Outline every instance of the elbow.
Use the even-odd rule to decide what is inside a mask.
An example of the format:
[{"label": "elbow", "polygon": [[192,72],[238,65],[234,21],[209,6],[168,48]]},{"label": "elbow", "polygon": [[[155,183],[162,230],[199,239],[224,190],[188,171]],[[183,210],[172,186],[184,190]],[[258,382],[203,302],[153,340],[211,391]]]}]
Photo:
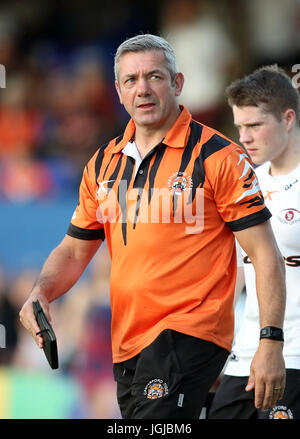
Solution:
[{"label": "elbow", "polygon": [[286,267],[285,269],[285,260],[284,256],[280,253],[279,249],[277,249],[277,262],[276,260],[278,268],[285,276]]},{"label": "elbow", "polygon": [[277,257],[273,259],[273,263],[272,264],[270,260],[270,271],[273,272],[274,275],[280,275],[284,281],[285,283],[285,272],[286,274],[285,260],[283,256],[278,249],[276,256]]},{"label": "elbow", "polygon": [[257,255],[249,257],[254,266],[256,272],[263,272],[265,276],[269,277],[269,278],[274,276],[279,277],[285,280],[285,275],[286,269],[285,264],[285,260],[283,256],[280,252],[278,248],[274,250],[274,247],[272,250],[265,253],[260,253]]},{"label": "elbow", "polygon": [[285,260],[283,256],[280,253],[279,261],[279,265],[282,272],[282,274],[284,278],[285,281],[286,269]]},{"label": "elbow", "polygon": [[282,271],[285,273],[286,269],[285,264],[285,260],[283,256],[281,254],[279,260]]}]

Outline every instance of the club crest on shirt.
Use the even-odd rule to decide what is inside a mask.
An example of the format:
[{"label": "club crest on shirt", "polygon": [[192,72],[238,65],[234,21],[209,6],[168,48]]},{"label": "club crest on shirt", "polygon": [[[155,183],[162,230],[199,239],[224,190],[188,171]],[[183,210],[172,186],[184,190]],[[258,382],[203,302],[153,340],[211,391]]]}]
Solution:
[{"label": "club crest on shirt", "polygon": [[168,178],[168,188],[173,189],[175,194],[177,195],[181,195],[183,191],[187,189],[191,189],[193,186],[192,178],[185,172],[177,172]]},{"label": "club crest on shirt", "polygon": [[296,209],[292,208],[288,208],[280,211],[279,215],[277,215],[278,220],[282,223],[285,224],[292,225],[300,222],[300,211]]},{"label": "club crest on shirt", "polygon": [[157,378],[152,380],[148,382],[144,390],[144,395],[149,399],[157,399],[162,397],[168,394],[168,387],[166,383],[162,380]]},{"label": "club crest on shirt", "polygon": [[293,416],[292,411],[285,406],[276,406],[270,411],[269,416],[269,418],[272,419],[293,419]]}]

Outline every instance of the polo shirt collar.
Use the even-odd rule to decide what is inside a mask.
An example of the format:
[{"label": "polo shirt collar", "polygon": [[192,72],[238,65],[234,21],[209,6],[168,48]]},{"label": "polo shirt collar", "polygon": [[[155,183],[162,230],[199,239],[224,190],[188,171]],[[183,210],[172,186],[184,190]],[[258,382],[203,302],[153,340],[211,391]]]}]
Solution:
[{"label": "polo shirt collar", "polygon": [[[180,106],[181,112],[180,114],[171,128],[167,133],[163,141],[165,145],[176,148],[184,148],[187,142],[188,137],[189,133],[189,128],[192,117],[190,113],[185,106]],[[135,129],[135,122],[131,118],[125,129],[122,140],[114,146],[110,151],[114,153],[120,152],[134,137]]]}]

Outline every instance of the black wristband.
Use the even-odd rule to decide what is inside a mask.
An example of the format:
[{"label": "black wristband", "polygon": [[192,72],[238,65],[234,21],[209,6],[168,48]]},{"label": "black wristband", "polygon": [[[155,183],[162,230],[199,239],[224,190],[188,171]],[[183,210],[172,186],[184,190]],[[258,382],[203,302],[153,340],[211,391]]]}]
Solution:
[{"label": "black wristband", "polygon": [[283,332],[284,331],[280,328],[271,326],[267,326],[263,328],[262,328],[260,332],[260,339],[270,339],[280,341],[284,341]]}]

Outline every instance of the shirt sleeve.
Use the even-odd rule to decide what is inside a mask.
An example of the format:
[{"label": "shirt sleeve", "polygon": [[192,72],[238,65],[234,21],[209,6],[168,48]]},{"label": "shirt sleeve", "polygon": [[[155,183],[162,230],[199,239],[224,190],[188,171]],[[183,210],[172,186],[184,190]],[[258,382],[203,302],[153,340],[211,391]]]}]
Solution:
[{"label": "shirt sleeve", "polygon": [[98,203],[97,200],[97,184],[90,174],[88,164],[84,170],[79,190],[79,201],[72,217],[71,222],[67,231],[67,234],[75,238],[87,240],[105,239],[103,225],[97,218]]},{"label": "shirt sleeve", "polygon": [[264,198],[252,163],[247,155],[241,148],[237,147],[230,152],[222,162],[216,174],[215,185],[214,189],[217,208],[220,215],[232,231],[239,231],[261,223],[269,219],[271,214],[264,202]]}]

